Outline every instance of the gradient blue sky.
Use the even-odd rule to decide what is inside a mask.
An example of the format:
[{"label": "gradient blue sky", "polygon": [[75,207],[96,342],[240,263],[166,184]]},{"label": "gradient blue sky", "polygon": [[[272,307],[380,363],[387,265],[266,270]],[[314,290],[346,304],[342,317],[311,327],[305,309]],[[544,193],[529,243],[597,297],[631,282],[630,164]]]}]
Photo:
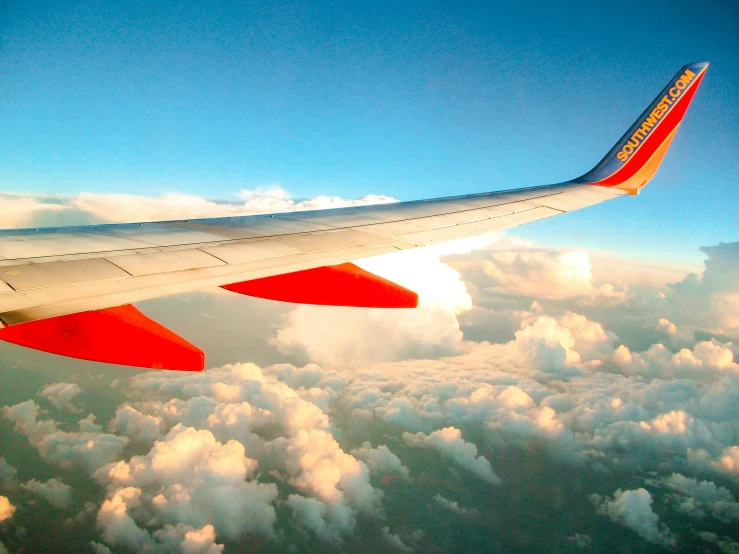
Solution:
[{"label": "gradient blue sky", "polygon": [[39,193],[118,192],[153,195],[175,191],[229,200],[240,189],[277,183],[299,198],[326,194],[352,198],[374,193],[409,199],[545,184],[573,178],[594,166],[683,63],[709,60],[711,67],[657,177],[638,199],[625,199],[523,228],[517,233],[546,244],[617,250],[619,254],[660,260],[699,261],[698,246],[738,239],[739,169],[739,6],[733,2],[581,2],[554,6],[543,3],[331,2],[280,3],[264,2],[83,2],[4,2],[0,10],[0,191]]}]

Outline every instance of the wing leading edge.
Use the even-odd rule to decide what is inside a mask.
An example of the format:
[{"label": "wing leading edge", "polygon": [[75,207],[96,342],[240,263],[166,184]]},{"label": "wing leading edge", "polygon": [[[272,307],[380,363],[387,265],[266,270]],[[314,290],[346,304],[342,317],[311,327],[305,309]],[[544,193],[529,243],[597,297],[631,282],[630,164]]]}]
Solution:
[{"label": "wing leading edge", "polygon": [[[415,293],[346,263],[352,260],[510,228],[603,202],[627,194],[636,194],[654,176],[707,69],[707,62],[685,65],[595,168],[579,178],[565,183],[505,191],[399,203],[268,215],[130,224],[0,231],[0,340],[73,357],[144,367],[197,370],[203,368],[202,351],[134,310],[132,302],[216,286],[244,294],[292,302],[369,307],[415,307]],[[100,320],[122,337],[102,354],[106,339],[92,331]],[[85,332],[68,333],[70,321]],[[146,355],[155,350],[164,354]]]}]

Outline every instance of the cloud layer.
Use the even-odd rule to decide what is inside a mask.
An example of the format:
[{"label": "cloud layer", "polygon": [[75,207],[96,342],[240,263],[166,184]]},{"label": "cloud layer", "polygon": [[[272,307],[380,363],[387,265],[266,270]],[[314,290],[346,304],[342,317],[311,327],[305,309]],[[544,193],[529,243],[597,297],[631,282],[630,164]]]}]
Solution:
[{"label": "cloud layer", "polygon": [[[364,261],[362,266],[420,292],[421,306],[415,311],[365,310],[297,306],[273,319],[253,312],[248,323],[274,329],[269,345],[275,358],[293,362],[259,366],[246,360],[193,374],[151,371],[119,382],[106,407],[86,416],[87,390],[97,378],[80,373],[39,387],[37,399],[20,398],[2,409],[5,418],[45,465],[45,474],[31,475],[9,450],[0,461],[0,511],[10,529],[25,517],[24,502],[37,497],[51,510],[83,513],[91,490],[98,491],[91,508],[97,528],[91,548],[100,553],[119,548],[147,552],[222,552],[245,540],[283,550],[428,551],[432,549],[570,551],[574,548],[607,549],[611,532],[629,549],[666,548],[688,551],[738,548],[732,532],[739,520],[739,374],[735,298],[739,293],[739,242],[708,247],[705,268],[666,285],[608,280],[588,253],[540,248],[520,240],[497,236]],[[297,209],[343,201],[318,199],[313,203],[294,202],[279,191],[244,193],[239,211]],[[121,218],[121,212],[108,212],[113,199],[79,197],[50,212],[76,209],[96,218]],[[223,206],[168,197],[187,217]],[[143,212],[156,216],[161,206],[153,199]],[[113,374],[101,371],[100,382],[110,383]],[[23,485],[11,463],[23,469]],[[231,308],[213,302],[213,312]]]},{"label": "cloud layer", "polygon": [[320,196],[304,200],[294,200],[288,192],[276,185],[241,191],[237,194],[241,202],[234,201],[226,202],[209,200],[199,196],[172,192],[157,196],[149,196],[125,194],[110,194],[83,192],[73,196],[41,196],[0,194],[0,220],[3,228],[12,228],[97,223],[116,223],[249,215],[260,213],[273,213],[354,206],[393,202],[397,200],[383,195],[368,195],[360,199],[348,200],[337,197]]}]

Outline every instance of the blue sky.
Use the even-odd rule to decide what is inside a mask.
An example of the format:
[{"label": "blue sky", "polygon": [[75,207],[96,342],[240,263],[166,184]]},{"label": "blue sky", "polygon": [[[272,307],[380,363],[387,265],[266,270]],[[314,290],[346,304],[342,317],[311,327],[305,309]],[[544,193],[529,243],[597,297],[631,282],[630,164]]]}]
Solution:
[{"label": "blue sky", "polygon": [[355,198],[370,193],[387,194],[404,200],[558,182],[582,174],[599,160],[682,64],[697,61],[711,61],[711,68],[657,177],[638,199],[626,199],[521,229],[523,235],[546,244],[618,250],[621,254],[665,260],[699,260],[698,246],[737,239],[739,120],[736,85],[739,80],[739,8],[727,2],[620,2],[617,8],[589,2],[555,6],[525,3],[496,6],[485,3],[290,3],[161,3],[72,1],[63,3],[5,3],[0,21],[0,190],[17,192],[71,194],[83,191],[157,195],[171,190],[228,200],[239,190],[277,183],[299,198],[324,194]]}]

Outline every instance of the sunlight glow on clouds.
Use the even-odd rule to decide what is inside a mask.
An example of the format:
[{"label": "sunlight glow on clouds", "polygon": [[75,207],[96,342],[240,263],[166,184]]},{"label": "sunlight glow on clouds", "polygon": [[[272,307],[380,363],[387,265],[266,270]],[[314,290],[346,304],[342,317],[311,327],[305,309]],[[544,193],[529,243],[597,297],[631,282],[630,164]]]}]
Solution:
[{"label": "sunlight glow on clouds", "polygon": [[[471,299],[458,272],[440,261],[442,255],[468,253],[474,249],[481,249],[498,238],[496,234],[455,241],[430,247],[359,260],[357,265],[412,290],[419,295],[419,307],[411,310],[359,309],[302,305],[291,311],[272,342],[283,352],[302,352],[316,363],[351,365],[364,362],[389,361],[414,357],[449,355],[461,352],[463,339],[456,316],[472,308]],[[357,340],[358,337],[372,337],[372,341]],[[327,334],[331,336],[330,342],[324,339]]]},{"label": "sunlight glow on clouds", "polygon": [[11,504],[8,498],[4,496],[0,496],[0,523],[11,518],[16,509],[16,507]]}]

